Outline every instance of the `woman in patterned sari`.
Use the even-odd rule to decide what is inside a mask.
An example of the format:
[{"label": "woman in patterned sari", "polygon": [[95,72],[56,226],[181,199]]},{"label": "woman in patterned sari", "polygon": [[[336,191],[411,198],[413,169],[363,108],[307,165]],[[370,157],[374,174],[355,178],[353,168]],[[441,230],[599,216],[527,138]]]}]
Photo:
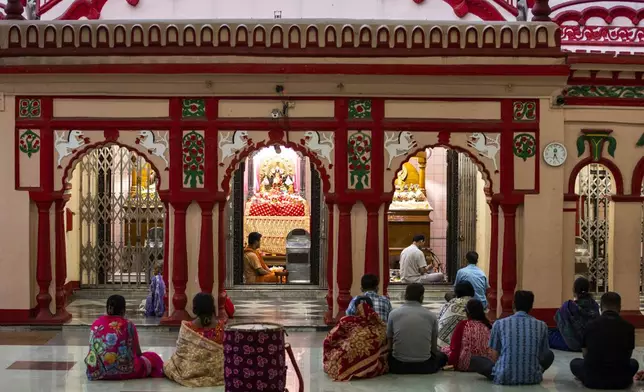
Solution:
[{"label": "woman in patterned sari", "polygon": [[573,288],[574,294],[574,299],[564,302],[560,308],[556,313],[555,318],[557,325],[557,330],[549,331],[549,344],[551,348],[567,351],[581,352],[582,346],[582,340],[587,324],[599,316],[600,312],[599,306],[593,297],[589,292],[591,286],[587,278],[580,277],[575,280]]},{"label": "woman in patterned sari", "polygon": [[98,318],[92,325],[90,329],[90,348],[85,360],[87,367],[87,376],[89,380],[124,380],[151,377],[163,377],[163,362],[159,355],[152,352],[141,352],[137,331],[133,323],[125,318],[126,303],[125,298],[119,295],[113,295],[107,299],[107,314]]},{"label": "woman in patterned sari", "polygon": [[455,285],[455,292],[456,298],[454,298],[444,305],[439,314],[438,327],[438,345],[441,347],[446,347],[450,345],[452,335],[458,323],[463,320],[467,319],[466,310],[466,305],[470,299],[474,298],[475,292],[471,283],[466,280]]},{"label": "woman in patterned sari", "polygon": [[386,326],[378,314],[374,311],[371,299],[367,297],[361,296],[356,299],[356,315],[343,317],[324,340],[323,349],[323,362],[324,370],[334,381],[348,381],[354,378],[359,378],[363,379],[376,377],[385,374],[388,370],[387,358],[388,348],[386,333]]},{"label": "woman in patterned sari", "polygon": [[224,384],[223,364],[224,360],[223,346],[224,322],[214,320],[215,308],[215,302],[213,296],[207,293],[199,293],[193,299],[193,312],[197,317],[194,321],[183,321],[180,329],[175,354],[164,364],[164,372],[166,377],[186,387],[211,387]]},{"label": "woman in patterned sari", "polygon": [[455,370],[466,372],[470,371],[470,359],[474,356],[486,357],[492,359],[492,353],[489,347],[490,332],[492,327],[486,316],[483,304],[478,299],[470,299],[466,305],[467,320],[463,320],[458,323],[451,338],[451,342],[449,347],[445,347],[441,350],[448,356],[448,365],[453,366]]}]

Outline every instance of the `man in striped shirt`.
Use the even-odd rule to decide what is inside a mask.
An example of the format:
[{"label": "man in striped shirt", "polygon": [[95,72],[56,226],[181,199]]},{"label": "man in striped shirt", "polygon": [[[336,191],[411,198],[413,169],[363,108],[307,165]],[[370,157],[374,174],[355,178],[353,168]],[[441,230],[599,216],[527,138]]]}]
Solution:
[{"label": "man in striped shirt", "polygon": [[[386,323],[392,308],[390,301],[387,297],[378,294],[379,278],[372,274],[365,274],[361,280],[361,285],[363,293],[363,296],[369,297],[372,301],[374,311],[379,314],[380,318]],[[356,314],[356,308],[355,303],[357,297],[354,297],[350,303],[345,314],[351,316]]]},{"label": "man in striped shirt", "polygon": [[505,385],[528,385],[541,383],[544,373],[552,364],[554,360],[554,353],[549,349],[548,340],[548,329],[545,323],[536,319],[528,314],[532,309],[535,295],[529,291],[516,291],[514,298],[515,315],[496,321],[493,326],[490,339],[490,347],[493,351],[493,357],[498,358],[495,363],[490,359],[482,357],[472,357],[470,367],[477,372],[485,376],[496,384]]}]

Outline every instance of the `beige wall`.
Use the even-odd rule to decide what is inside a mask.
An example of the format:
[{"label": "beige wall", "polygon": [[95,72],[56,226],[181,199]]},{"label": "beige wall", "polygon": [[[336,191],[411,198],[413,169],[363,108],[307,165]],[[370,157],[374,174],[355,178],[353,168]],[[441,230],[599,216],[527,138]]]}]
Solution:
[{"label": "beige wall", "polygon": [[0,276],[0,309],[29,309],[33,306],[35,280],[30,279],[32,241],[37,241],[37,236],[30,235],[30,210],[29,193],[15,190],[14,151],[14,139],[13,135],[15,106],[15,97],[11,95],[4,95],[4,110],[0,111],[0,123],[6,136],[5,142],[0,145],[0,161],[3,168],[0,172],[0,199],[2,203],[0,210],[0,220],[3,224],[0,234],[0,271],[4,271]]},{"label": "beige wall", "polygon": [[67,282],[80,281],[80,212],[79,208],[80,202],[80,170],[73,170],[72,177],[70,182],[71,186],[71,196],[65,207],[72,211],[72,222],[73,230],[66,233]]},{"label": "beige wall", "polygon": [[478,265],[489,277],[489,255],[490,245],[491,223],[490,209],[487,203],[486,195],[483,190],[485,185],[480,172],[477,172],[477,181],[476,222],[476,250],[479,255],[479,261]]}]

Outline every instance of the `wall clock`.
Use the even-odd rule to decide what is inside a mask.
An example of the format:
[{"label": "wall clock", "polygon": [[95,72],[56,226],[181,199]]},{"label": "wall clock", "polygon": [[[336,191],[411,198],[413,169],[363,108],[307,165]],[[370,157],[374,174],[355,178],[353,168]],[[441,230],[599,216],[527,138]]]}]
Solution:
[{"label": "wall clock", "polygon": [[554,167],[558,167],[564,164],[567,158],[567,149],[562,143],[558,142],[552,142],[545,147],[543,151],[543,158],[546,163],[550,166]]}]

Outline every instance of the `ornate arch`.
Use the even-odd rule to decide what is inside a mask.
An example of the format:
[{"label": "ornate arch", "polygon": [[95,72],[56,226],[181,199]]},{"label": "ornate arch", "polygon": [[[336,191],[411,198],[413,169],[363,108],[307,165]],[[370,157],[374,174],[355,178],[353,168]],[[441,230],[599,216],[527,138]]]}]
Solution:
[{"label": "ornate arch", "polygon": [[322,189],[326,196],[331,190],[331,176],[328,172],[324,164],[315,153],[303,145],[288,141],[283,140],[284,131],[269,132],[269,133],[269,139],[254,143],[246,147],[235,155],[225,172],[223,179],[220,185],[226,195],[230,194],[230,182],[233,175],[234,171],[238,169],[240,163],[252,153],[266,147],[277,145],[283,146],[294,150],[309,158],[310,162],[320,175],[322,183]]},{"label": "ornate arch", "polygon": [[631,196],[639,196],[641,193],[641,188],[644,181],[644,157],[642,157],[637,164],[633,172],[631,186]]},{"label": "ornate arch", "polygon": [[132,146],[112,140],[105,140],[90,144],[89,144],[74,154],[66,166],[65,166],[61,180],[63,189],[70,189],[69,180],[75,167],[82,158],[91,151],[99,148],[112,146],[115,145],[124,148],[138,156],[142,156],[148,164],[150,164],[152,168],[156,173],[157,184],[156,182],[157,189],[161,189],[161,184],[162,180],[161,171],[156,166],[150,157],[145,153]]},{"label": "ornate arch", "polygon": [[[428,144],[414,150],[405,156],[399,166],[392,172],[397,173],[402,170],[403,166],[410,158],[415,156],[420,152],[424,151],[429,148],[442,147],[462,153],[464,153],[477,167],[482,176],[485,183],[484,189],[486,196],[491,196],[493,193],[493,182],[490,173],[483,162],[469,150],[460,146],[439,142],[434,144]],[[394,184],[396,177],[394,173],[392,180],[392,186]],[[393,192],[389,192],[388,197],[389,198],[393,197]]]},{"label": "ornate arch", "polygon": [[567,193],[569,195],[575,195],[575,186],[578,174],[587,165],[595,163],[600,164],[609,169],[614,180],[616,190],[615,195],[624,195],[624,186],[622,173],[617,165],[612,161],[602,156],[598,161],[590,157],[588,157],[578,162],[572,170],[569,177]]}]

